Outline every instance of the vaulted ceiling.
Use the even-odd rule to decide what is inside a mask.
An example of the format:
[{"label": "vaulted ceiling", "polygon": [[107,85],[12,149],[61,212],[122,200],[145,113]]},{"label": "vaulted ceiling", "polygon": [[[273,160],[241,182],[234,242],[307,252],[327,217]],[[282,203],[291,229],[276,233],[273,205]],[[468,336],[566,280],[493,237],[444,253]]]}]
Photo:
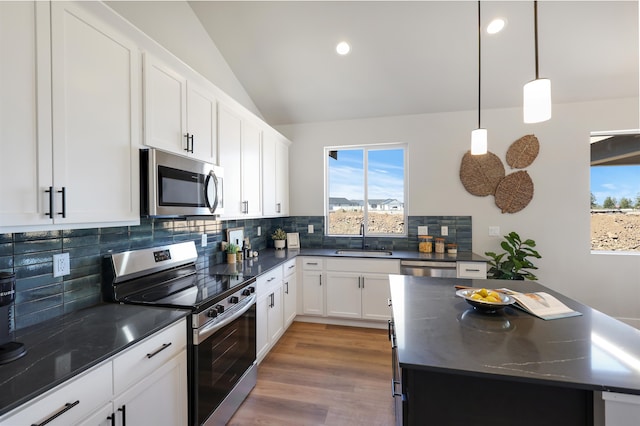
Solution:
[{"label": "vaulted ceiling", "polygon": [[[478,53],[477,2],[471,1],[190,1],[190,5],[266,120],[272,125],[477,109]],[[540,75],[551,79],[553,103],[563,103],[638,96],[639,66],[638,1],[541,1],[538,5],[539,52]],[[482,32],[482,108],[518,107],[522,102],[522,85],[535,78],[533,1],[482,1],[481,6],[483,31],[490,19],[500,16],[507,19],[506,28],[495,36]],[[349,41],[353,49],[348,56],[338,56],[334,46],[341,40]]]}]

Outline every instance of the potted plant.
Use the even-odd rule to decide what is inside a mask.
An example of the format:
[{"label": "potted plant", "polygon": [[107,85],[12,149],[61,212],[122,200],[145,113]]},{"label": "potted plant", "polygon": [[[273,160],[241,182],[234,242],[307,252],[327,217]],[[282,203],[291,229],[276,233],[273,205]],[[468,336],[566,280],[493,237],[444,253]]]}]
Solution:
[{"label": "potted plant", "polygon": [[280,228],[277,228],[275,232],[271,235],[273,240],[274,240],[274,245],[276,249],[284,249],[287,236],[286,232]]},{"label": "potted plant", "polygon": [[236,244],[232,243],[228,243],[225,250],[227,255],[227,263],[236,263],[237,255],[239,248]]},{"label": "potted plant", "polygon": [[504,236],[505,240],[501,242],[501,246],[506,252],[499,254],[492,252],[486,252],[484,253],[492,259],[489,263],[490,268],[487,273],[489,278],[498,279],[521,280],[527,279],[536,281],[537,277],[526,269],[539,269],[526,257],[541,258],[541,256],[534,248],[536,245],[534,240],[530,239],[523,241],[519,235],[515,232],[510,232],[508,235]]}]

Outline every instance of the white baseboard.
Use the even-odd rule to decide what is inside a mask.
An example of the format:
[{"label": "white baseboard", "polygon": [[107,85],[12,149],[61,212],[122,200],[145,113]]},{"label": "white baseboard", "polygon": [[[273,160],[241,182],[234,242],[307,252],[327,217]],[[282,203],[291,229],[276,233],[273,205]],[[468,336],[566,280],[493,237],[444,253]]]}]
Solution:
[{"label": "white baseboard", "polygon": [[304,322],[346,326],[381,329],[387,329],[388,325],[386,321],[355,320],[328,317],[312,316],[297,315],[294,320],[295,321]]}]

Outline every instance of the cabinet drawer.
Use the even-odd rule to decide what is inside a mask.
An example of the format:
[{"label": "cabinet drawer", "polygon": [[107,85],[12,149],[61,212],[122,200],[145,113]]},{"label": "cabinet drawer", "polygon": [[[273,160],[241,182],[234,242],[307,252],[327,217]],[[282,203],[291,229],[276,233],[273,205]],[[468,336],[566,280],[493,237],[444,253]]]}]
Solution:
[{"label": "cabinet drawer", "polygon": [[324,260],[321,258],[307,257],[303,257],[305,258],[301,258],[302,266],[303,270],[323,270],[323,269],[324,263],[323,265]]},{"label": "cabinet drawer", "polygon": [[29,425],[45,423],[51,426],[65,426],[77,423],[105,405],[112,397],[112,363],[109,361],[100,366],[94,368],[80,376],[62,384],[46,393],[41,397],[30,403],[24,405],[0,420],[0,424],[9,426],[16,425]]},{"label": "cabinet drawer", "polygon": [[183,319],[175,324],[155,334],[122,353],[114,358],[114,388],[116,395],[127,389],[133,384],[150,374],[181,351],[186,350],[186,320]]},{"label": "cabinet drawer", "polygon": [[284,272],[284,276],[286,277],[295,274],[296,270],[296,259],[292,259],[288,261],[283,265]]},{"label": "cabinet drawer", "polygon": [[396,274],[400,272],[400,264],[398,260],[382,259],[365,259],[359,258],[355,259],[351,258],[330,258],[326,260],[326,269],[329,270],[345,272],[372,273],[394,273]]},{"label": "cabinet drawer", "polygon": [[283,269],[281,265],[257,277],[256,282],[257,296],[260,297],[273,291],[278,285],[282,283],[283,277]]},{"label": "cabinet drawer", "polygon": [[483,279],[487,278],[487,262],[467,262],[459,261],[456,266],[457,268],[457,277],[460,278]]}]

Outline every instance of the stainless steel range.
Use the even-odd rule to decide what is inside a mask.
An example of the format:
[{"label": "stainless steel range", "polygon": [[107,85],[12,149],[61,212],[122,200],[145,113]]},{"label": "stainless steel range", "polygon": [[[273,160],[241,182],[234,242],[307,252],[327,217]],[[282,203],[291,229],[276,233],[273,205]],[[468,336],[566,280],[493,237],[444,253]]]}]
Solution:
[{"label": "stainless steel range", "polygon": [[189,425],[215,425],[224,424],[229,420],[256,383],[257,376],[256,357],[256,306],[255,277],[246,277],[242,273],[225,275],[211,274],[205,269],[198,269],[196,263],[198,256],[194,241],[114,254],[105,258],[103,269],[103,297],[108,301],[130,304],[149,305],[188,310],[192,312],[188,330],[189,390]]}]

